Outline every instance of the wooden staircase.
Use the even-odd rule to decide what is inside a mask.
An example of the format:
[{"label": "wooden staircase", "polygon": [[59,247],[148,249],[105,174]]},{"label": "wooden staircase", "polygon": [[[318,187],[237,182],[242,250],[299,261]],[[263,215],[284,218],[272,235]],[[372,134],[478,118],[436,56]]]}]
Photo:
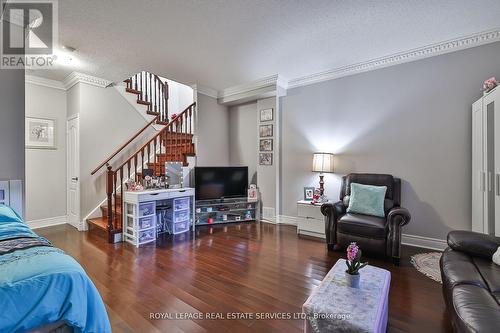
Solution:
[{"label": "wooden staircase", "polygon": [[[106,187],[107,199],[105,204],[100,207],[102,216],[88,220],[90,231],[94,230],[107,233],[108,241],[114,243],[121,234],[122,230],[122,200],[125,183],[129,179],[142,180],[143,169],[152,169],[157,177],[165,175],[165,162],[180,162],[187,166],[189,156],[195,156],[195,147],[193,142],[194,124],[194,115],[196,103],[190,105],[180,113],[168,116],[168,85],[157,76],[146,72],[142,72],[126,80],[126,92],[136,95],[138,104],[147,106],[147,114],[155,117],[97,167],[91,174],[94,175],[105,166],[107,167],[106,176]],[[111,166],[111,160],[134,141],[148,128],[155,124],[165,126],[160,130],[125,161],[116,167]]]}]

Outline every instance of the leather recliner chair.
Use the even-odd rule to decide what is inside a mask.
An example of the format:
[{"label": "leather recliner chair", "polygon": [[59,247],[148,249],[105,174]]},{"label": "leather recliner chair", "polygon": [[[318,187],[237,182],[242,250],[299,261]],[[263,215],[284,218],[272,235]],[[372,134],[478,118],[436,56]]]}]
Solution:
[{"label": "leather recliner chair", "polygon": [[451,231],[447,237],[448,248],[443,253],[440,260],[443,293],[448,311],[451,317],[453,330],[457,333],[474,333],[478,332],[485,333],[500,332],[500,267],[492,262],[492,255],[500,245],[500,238],[488,235],[467,231]]},{"label": "leather recliner chair", "polygon": [[[411,216],[407,209],[400,207],[401,193],[401,180],[385,174],[358,174],[352,173],[342,178],[342,185],[340,195],[340,201],[335,203],[324,203],[320,209],[325,218],[325,228],[327,245],[329,250],[336,250],[347,247],[352,242],[356,242],[364,252],[381,254],[392,257],[394,263],[398,265],[400,260],[401,232],[402,227],[410,222]],[[384,205],[385,217],[379,217],[345,212],[349,204],[351,183],[357,183],[366,185],[387,186]]]}]

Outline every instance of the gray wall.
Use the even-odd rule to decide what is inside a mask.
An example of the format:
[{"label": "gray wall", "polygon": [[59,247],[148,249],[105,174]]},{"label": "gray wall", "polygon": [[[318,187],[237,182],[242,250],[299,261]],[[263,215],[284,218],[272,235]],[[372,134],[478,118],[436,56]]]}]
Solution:
[{"label": "gray wall", "polygon": [[[274,219],[276,215],[280,215],[280,207],[275,204],[280,201],[277,196],[280,194],[277,190],[279,183],[277,175],[279,163],[279,142],[278,137],[280,132],[279,119],[279,110],[276,97],[272,97],[252,102],[229,107],[229,160],[231,165],[241,165],[249,167],[249,173],[250,181],[258,185],[261,197],[264,218],[270,219]],[[264,124],[268,125],[272,123],[274,137],[270,137],[265,139],[273,139],[273,166],[265,166],[259,165],[259,126]],[[273,121],[265,122],[260,123],[260,110],[271,108],[274,110],[274,117]]]},{"label": "gray wall", "polygon": [[24,132],[25,122],[25,95],[24,70],[11,70],[1,69],[0,72],[0,180],[25,180],[25,156],[24,152],[25,146]]},{"label": "gray wall", "polygon": [[[273,163],[271,166],[267,165],[259,165],[258,154],[256,155],[257,163],[258,185],[262,201],[263,215],[264,218],[272,219],[279,214],[276,203],[277,201],[277,167],[278,159],[277,138],[279,134],[277,100],[275,96],[267,99],[257,100],[257,116],[258,122],[256,131],[258,134],[258,126],[272,124],[273,128],[273,140]],[[273,108],[273,121],[260,122],[260,110],[269,109]]]},{"label": "gray wall", "polygon": [[[146,124],[146,120],[138,113],[116,89],[95,87],[84,83],[80,83],[73,87],[68,97],[68,108],[72,109],[76,106],[79,114],[80,128],[80,185],[81,219],[83,219],[106,198],[105,184],[106,168],[104,167],[92,177],[90,172]],[[146,139],[152,137],[154,130],[150,128],[139,137],[110,163],[115,167],[138,149],[140,145],[144,144]],[[68,110],[72,114],[76,112]]]},{"label": "gray wall", "polygon": [[312,155],[316,150],[336,153],[336,173],[326,176],[326,194],[335,201],[338,197],[341,175],[351,172],[366,172],[389,173],[403,179],[402,202],[410,211],[413,217],[411,223],[404,229],[404,233],[443,239],[451,229],[471,229],[471,104],[481,96],[482,81],[493,75],[500,76],[500,42],[462,51],[343,78],[289,90],[287,96],[282,98],[283,106],[283,182],[282,186],[284,215],[296,216],[296,201],[302,197],[303,186],[317,185],[317,176],[311,172]]},{"label": "gray wall", "polygon": [[257,180],[257,163],[258,149],[257,116],[257,102],[229,107],[229,164],[235,166],[248,166],[249,170],[249,181],[255,183]]},{"label": "gray wall", "polygon": [[[43,149],[26,149],[26,221],[57,217],[66,215],[66,121],[67,117],[66,106],[66,92],[62,90],[26,83],[25,91],[26,105],[26,116],[51,119],[56,119],[56,135],[57,149],[53,150]],[[47,185],[50,185],[50,195],[47,195],[48,191]]]},{"label": "gray wall", "polygon": [[197,99],[197,152],[197,166],[224,166],[229,165],[229,120],[227,107],[222,105],[218,104],[216,99],[202,94],[198,94]]}]

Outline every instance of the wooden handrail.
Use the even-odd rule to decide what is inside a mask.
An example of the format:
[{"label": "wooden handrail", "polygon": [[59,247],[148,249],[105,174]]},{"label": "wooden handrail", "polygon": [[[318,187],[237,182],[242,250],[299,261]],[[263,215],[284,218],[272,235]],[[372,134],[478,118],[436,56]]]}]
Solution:
[{"label": "wooden handrail", "polygon": [[125,143],[120,147],[97,167],[91,172],[91,175],[94,175],[96,173],[112,159],[126,147],[142,133],[150,126],[158,120],[158,116],[155,116],[153,120],[152,120],[142,128],[133,136]]},{"label": "wooden handrail", "polygon": [[118,167],[114,170],[115,173],[126,165],[139,154],[144,151],[145,148],[149,146],[152,142],[165,132],[171,129],[175,123],[189,111],[192,107],[196,106],[196,102],[194,102],[190,105],[180,113],[174,118],[162,129],[157,133],[140,148],[134,153],[133,153],[129,159],[128,159]]}]

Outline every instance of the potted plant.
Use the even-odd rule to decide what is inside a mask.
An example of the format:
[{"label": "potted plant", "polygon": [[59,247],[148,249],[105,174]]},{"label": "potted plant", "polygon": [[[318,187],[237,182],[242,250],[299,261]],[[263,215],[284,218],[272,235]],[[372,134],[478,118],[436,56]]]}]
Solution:
[{"label": "potted plant", "polygon": [[354,241],[347,247],[347,261],[346,259],[347,270],[345,271],[346,281],[350,287],[359,288],[360,280],[360,275],[359,270],[364,267],[369,263],[367,262],[361,262],[361,258],[362,252]]}]

